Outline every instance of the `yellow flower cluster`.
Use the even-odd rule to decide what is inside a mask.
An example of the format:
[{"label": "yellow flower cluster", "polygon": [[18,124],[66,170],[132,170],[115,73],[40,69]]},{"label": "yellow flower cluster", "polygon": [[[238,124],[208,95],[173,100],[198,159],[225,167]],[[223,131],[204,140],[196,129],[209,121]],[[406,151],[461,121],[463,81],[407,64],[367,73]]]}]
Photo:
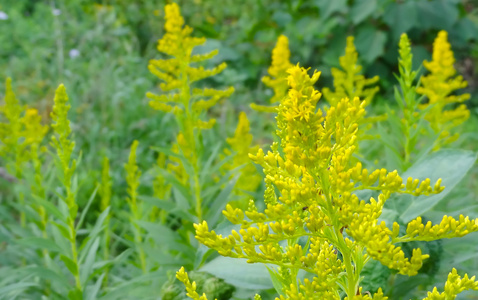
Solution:
[{"label": "yellow flower cluster", "polygon": [[[425,195],[442,192],[441,180],[432,185],[429,179],[421,181],[409,177],[405,183],[396,171],[391,172],[381,169],[370,172],[359,163],[354,163],[352,156],[357,147],[357,136],[358,126],[365,113],[365,100],[343,98],[324,112],[315,108],[321,94],[312,87],[319,77],[320,72],[309,76],[306,69],[295,66],[288,70],[288,82],[290,90],[279,106],[277,120],[280,143],[274,143],[266,155],[261,149],[250,158],[264,168],[266,187],[264,198],[266,205],[264,212],[259,212],[251,199],[248,209],[244,211],[228,205],[223,213],[234,224],[242,225],[240,230],[233,230],[229,236],[224,237],[210,230],[206,221],[195,225],[197,239],[206,246],[216,250],[222,255],[237,258],[245,258],[251,263],[265,263],[277,265],[275,275],[283,285],[282,299],[340,299],[340,288],[351,299],[386,299],[380,291],[372,297],[361,294],[359,287],[360,272],[364,264],[371,258],[375,259],[405,275],[415,275],[428,255],[423,255],[420,249],[414,249],[410,258],[394,243],[416,240],[432,240],[447,237],[461,236],[469,232],[478,231],[476,222],[462,217],[458,220],[447,218],[439,225],[422,227],[419,219],[410,223],[406,235],[399,238],[399,225],[395,222],[391,231],[384,222],[378,221],[385,203],[392,193],[404,193],[414,195]],[[378,194],[377,198],[361,199],[354,193],[359,190],[372,190]],[[313,278],[298,280],[296,275],[299,268],[313,274]],[[307,238],[307,244],[299,243],[299,238]]]},{"label": "yellow flower cluster", "polygon": [[[279,102],[286,97],[288,89],[287,80],[287,70],[293,66],[290,62],[290,54],[288,38],[281,34],[278,39],[275,47],[272,52],[272,63],[268,70],[269,76],[264,76],[262,79],[263,83],[274,91],[274,96],[270,99],[270,103],[273,104]],[[250,107],[258,111],[276,112],[277,106],[268,106],[258,105],[253,103]]]},{"label": "yellow flower cluster", "polygon": [[69,101],[65,86],[62,83],[57,89],[55,93],[53,109],[51,116],[53,122],[52,127],[55,133],[52,137],[52,143],[57,152],[57,154],[61,164],[61,170],[63,171],[62,182],[66,189],[66,202],[70,210],[71,217],[76,216],[78,206],[77,205],[74,198],[74,194],[72,190],[72,177],[76,168],[76,160],[71,158],[75,145],[74,141],[70,139],[71,130],[70,123],[68,119],[68,112],[70,108]]},{"label": "yellow flower cluster", "polygon": [[196,290],[197,289],[196,284],[196,282],[190,282],[188,275],[185,271],[184,267],[182,267],[176,274],[176,278],[181,281],[185,285],[187,293],[187,296],[195,300],[207,300],[207,296],[203,293],[200,297]]},{"label": "yellow flower cluster", "polygon": [[351,297],[352,298],[346,297],[343,299],[346,300],[386,300],[389,298],[385,296],[384,295],[381,288],[378,289],[377,294],[376,292],[373,296],[369,293],[362,294],[362,288],[359,288],[358,294]]},{"label": "yellow flower cluster", "polygon": [[[149,92],[146,96],[151,99],[150,104],[152,108],[166,112],[174,112],[180,131],[177,135],[177,143],[172,146],[173,155],[168,158],[172,162],[166,166],[185,187],[192,181],[192,193],[196,199],[196,216],[202,221],[202,202],[199,178],[200,165],[199,155],[202,151],[201,130],[210,129],[215,123],[216,119],[202,120],[207,111],[222,99],[231,95],[234,90],[232,86],[224,90],[218,90],[210,88],[192,88],[195,82],[215,75],[223,71],[226,66],[225,62],[211,69],[204,68],[206,61],[214,57],[218,52],[217,50],[204,54],[193,54],[194,48],[205,43],[206,39],[191,36],[193,29],[185,24],[179,6],[175,3],[165,5],[165,16],[164,35],[158,42],[158,51],[169,56],[169,59],[158,59],[150,61],[148,67],[152,74],[158,77],[162,82],[159,86],[163,93],[158,95]],[[166,194],[169,188],[165,186],[164,190]]]},{"label": "yellow flower cluster", "polygon": [[230,147],[230,149],[225,148],[224,153],[225,156],[233,155],[232,160],[228,163],[224,164],[222,168],[223,174],[236,168],[241,167],[240,171],[240,175],[234,188],[237,195],[244,197],[249,192],[256,191],[262,181],[262,177],[258,173],[255,167],[252,163],[249,157],[249,153],[254,153],[258,151],[258,146],[251,146],[254,137],[250,133],[250,124],[246,114],[247,113],[241,112],[239,116],[239,121],[234,136],[226,140]]},{"label": "yellow flower cluster", "polygon": [[455,61],[451,45],[448,43],[446,31],[440,31],[434,42],[432,61],[425,61],[424,65],[431,73],[421,78],[421,86],[417,88],[417,93],[427,96],[428,102],[418,107],[426,111],[425,117],[430,123],[432,128],[435,132],[440,134],[441,143],[444,144],[452,142],[458,138],[458,134],[453,135],[448,131],[468,119],[470,113],[465,104],[461,104],[455,108],[451,109],[446,109],[447,105],[452,104],[462,103],[470,98],[470,94],[453,95],[455,91],[466,87],[467,83],[462,76],[456,76],[456,71],[453,65]]},{"label": "yellow flower cluster", "polygon": [[445,284],[445,290],[443,293],[439,293],[435,286],[432,292],[428,292],[428,296],[422,300],[440,300],[455,299],[457,295],[463,291],[468,290],[474,290],[478,291],[478,281],[475,281],[475,276],[470,278],[466,275],[462,278],[457,274],[457,270],[453,268],[452,272],[448,276],[447,280]]},{"label": "yellow flower cluster", "polygon": [[[34,182],[31,186],[32,193],[38,197],[43,198],[45,194],[43,183],[42,164],[40,154],[44,149],[41,148],[41,144],[48,131],[48,126],[41,124],[42,120],[36,109],[20,105],[12,89],[11,83],[11,79],[7,78],[6,82],[5,99],[5,104],[0,107],[0,157],[4,158],[6,162],[6,168],[13,178],[22,179],[24,175],[25,163],[31,162],[34,172]],[[33,205],[40,218],[39,226],[44,234],[47,223],[47,215],[43,206],[38,204]],[[20,212],[21,223],[24,224],[26,217],[24,212]],[[24,205],[23,200],[23,196],[19,196],[20,205]]]},{"label": "yellow flower cluster", "polygon": [[360,73],[363,67],[358,64],[358,55],[354,43],[354,36],[349,36],[346,42],[345,55],[339,58],[339,63],[343,70],[332,68],[332,73],[334,80],[334,85],[335,91],[331,91],[330,89],[326,88],[323,89],[324,96],[331,106],[336,105],[337,102],[344,98],[355,99],[353,98],[358,97],[364,101],[366,105],[370,104],[374,96],[378,92],[379,87],[373,85],[378,82],[379,78],[378,76],[368,79]]},{"label": "yellow flower cluster", "polygon": [[20,105],[12,89],[11,83],[11,79],[7,78],[6,82],[5,99],[5,104],[0,107],[0,116],[4,115],[4,121],[0,120],[0,157],[4,157],[15,163],[9,170],[12,174],[18,178],[22,177],[23,164],[29,161],[32,162],[37,175],[41,175],[41,162],[39,156],[40,146],[48,130],[48,126],[41,124],[41,117],[36,109],[30,108]]},{"label": "yellow flower cluster", "polygon": [[[231,95],[234,90],[231,86],[227,90],[221,91],[207,88],[201,89],[191,89],[191,84],[202,79],[213,76],[223,71],[226,66],[225,62],[212,69],[205,69],[202,65],[194,68],[191,64],[205,61],[217,55],[217,50],[204,54],[192,54],[194,48],[205,43],[205,38],[191,37],[192,28],[184,24],[184,20],[176,3],[172,3],[165,6],[165,23],[164,27],[165,33],[158,43],[158,51],[173,57],[168,59],[151,60],[148,67],[151,72],[164,82],[159,85],[162,91],[171,93],[158,95],[147,93],[147,97],[152,99],[150,105],[155,109],[168,112],[173,110],[178,116],[180,125],[206,129],[214,126],[215,120],[204,121],[200,120],[200,114],[213,106],[220,100]],[[191,124],[184,124],[191,121]],[[184,131],[187,128],[180,128]],[[185,132],[188,138],[189,133]]]},{"label": "yellow flower cluster", "polygon": [[136,154],[139,143],[137,140],[134,140],[132,144],[129,156],[128,163],[124,165],[125,170],[127,174],[126,177],[126,181],[128,186],[127,190],[128,196],[127,201],[129,205],[131,213],[131,223],[134,234],[135,244],[137,249],[141,268],[144,274],[146,271],[146,266],[145,255],[141,245],[143,241],[142,230],[138,223],[138,221],[142,219],[142,202],[137,201],[138,191],[140,183],[141,171],[140,171],[136,161]]}]

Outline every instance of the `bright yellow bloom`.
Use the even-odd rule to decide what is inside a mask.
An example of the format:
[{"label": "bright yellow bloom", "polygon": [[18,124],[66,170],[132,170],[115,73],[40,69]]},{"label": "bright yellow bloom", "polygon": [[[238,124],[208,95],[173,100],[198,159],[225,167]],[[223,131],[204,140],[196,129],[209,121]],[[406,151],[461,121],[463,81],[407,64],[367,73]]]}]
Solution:
[{"label": "bright yellow bloom", "polygon": [[457,270],[453,268],[452,272],[448,276],[447,280],[445,284],[445,290],[443,293],[439,293],[435,286],[432,292],[428,292],[427,297],[422,300],[440,300],[455,299],[457,294],[461,293],[462,291],[469,290],[474,290],[478,291],[478,281],[475,281],[475,276],[469,278],[467,274],[462,278],[457,274]]},{"label": "bright yellow bloom", "polygon": [[19,142],[22,137],[22,132],[21,115],[24,109],[24,107],[20,105],[12,89],[11,83],[11,79],[7,78],[6,82],[5,99],[5,104],[0,107],[0,113],[4,116],[4,120],[0,120],[0,146],[0,155],[10,160],[15,162],[14,168],[9,168],[10,173],[18,178],[22,177],[22,164],[24,161],[24,156],[20,148]]},{"label": "bright yellow bloom", "polygon": [[68,112],[70,108],[68,96],[66,92],[66,89],[62,83],[57,89],[55,93],[53,109],[51,116],[53,123],[51,126],[56,134],[52,136],[52,144],[56,151],[61,164],[61,169],[63,173],[62,180],[67,191],[66,202],[71,211],[71,215],[76,217],[77,205],[75,201],[74,194],[72,190],[72,177],[76,168],[76,160],[71,158],[75,145],[74,141],[70,137],[71,131],[70,122],[68,119]]},{"label": "bright yellow bloom", "polygon": [[242,167],[239,172],[241,174],[238,179],[234,188],[236,194],[243,197],[249,194],[246,193],[256,191],[262,181],[262,177],[258,173],[255,167],[249,157],[249,153],[256,153],[258,149],[258,146],[251,146],[253,138],[249,131],[250,131],[250,124],[246,114],[242,111],[239,116],[239,121],[234,136],[226,140],[230,147],[230,149],[225,149],[224,152],[225,156],[233,155],[233,159],[228,163],[224,164],[222,168],[223,173],[225,173],[239,167]]},{"label": "bright yellow bloom", "polygon": [[334,79],[334,84],[335,92],[325,87],[323,90],[324,96],[331,106],[336,105],[341,99],[346,98],[352,99],[358,97],[368,105],[371,103],[375,94],[379,91],[379,86],[372,86],[377,83],[379,79],[378,75],[368,79],[363,75],[361,75],[362,66],[358,64],[358,55],[354,43],[354,37],[350,35],[347,39],[345,51],[345,55],[339,58],[339,63],[343,70],[332,68],[332,75]]},{"label": "bright yellow bloom", "polygon": [[203,295],[199,296],[199,295],[196,291],[196,282],[190,282],[187,272],[185,272],[184,267],[180,267],[182,268],[176,273],[176,278],[182,282],[183,282],[186,288],[188,298],[189,297],[195,300],[207,300],[207,296],[203,293]]},{"label": "bright yellow bloom", "polygon": [[147,97],[152,99],[150,105],[155,109],[167,112],[172,111],[176,113],[181,128],[189,139],[192,128],[200,128],[207,129],[214,125],[215,120],[204,121],[200,120],[201,113],[206,111],[220,100],[231,95],[234,89],[230,86],[227,90],[221,91],[207,88],[201,89],[191,89],[191,84],[202,79],[213,76],[223,71],[226,66],[225,62],[212,69],[206,69],[202,66],[193,68],[192,64],[203,62],[215,56],[218,52],[217,50],[204,54],[191,54],[194,48],[205,43],[206,39],[191,36],[193,29],[184,24],[184,20],[176,3],[165,5],[165,34],[158,42],[158,51],[172,57],[168,59],[151,60],[148,67],[151,72],[164,82],[160,84],[161,90],[169,94],[156,95],[152,93],[147,93]]},{"label": "bright yellow bloom", "polygon": [[446,31],[440,31],[434,42],[432,61],[424,61],[424,65],[431,73],[421,78],[421,86],[417,88],[417,92],[426,96],[429,102],[418,107],[426,111],[425,117],[430,123],[432,128],[435,132],[440,134],[441,144],[446,144],[452,142],[458,138],[458,134],[450,135],[450,130],[468,119],[470,113],[465,104],[461,104],[455,108],[451,109],[446,109],[448,104],[453,104],[462,103],[470,98],[470,94],[453,95],[456,90],[467,87],[467,83],[462,76],[456,76],[456,71],[453,65],[455,61],[451,45],[448,43]]},{"label": "bright yellow bloom", "polygon": [[[147,97],[151,99],[150,106],[158,110],[174,113],[179,127],[179,132],[176,143],[171,150],[179,156],[168,158],[174,162],[167,167],[173,169],[178,180],[186,186],[192,181],[192,193],[196,201],[195,213],[198,219],[202,221],[202,201],[199,178],[199,173],[201,168],[199,155],[201,151],[202,143],[201,134],[202,130],[209,129],[216,123],[215,119],[203,120],[208,111],[221,100],[230,96],[234,90],[232,86],[224,90],[219,90],[208,88],[194,88],[194,83],[198,81],[215,75],[223,71],[226,66],[225,62],[211,69],[205,69],[204,62],[215,56],[218,52],[217,50],[204,54],[193,54],[194,48],[205,43],[206,39],[191,36],[193,29],[185,24],[179,7],[175,2],[165,6],[165,16],[164,35],[158,42],[158,51],[169,56],[169,59],[163,59],[151,60],[148,66],[149,70],[163,82],[159,86],[162,91],[159,95],[147,92]],[[182,160],[183,156],[187,161]]]},{"label": "bright yellow bloom", "polygon": [[[407,258],[400,247],[394,245],[399,242],[435,239],[458,236],[474,231],[478,231],[477,220],[444,218],[442,224],[421,226],[420,220],[412,221],[405,235],[399,237],[399,225],[395,222],[392,229],[387,228],[386,223],[378,221],[385,203],[392,193],[403,193],[415,195],[427,195],[443,191],[440,179],[433,186],[429,179],[421,181],[409,178],[405,183],[396,171],[391,172],[381,169],[370,172],[352,158],[357,146],[358,125],[365,114],[365,100],[343,98],[324,112],[315,108],[321,94],[313,88],[320,72],[309,76],[306,69],[297,66],[288,70],[289,93],[281,102],[277,115],[279,143],[274,143],[266,155],[262,149],[250,157],[264,168],[266,187],[264,198],[266,209],[259,213],[252,199],[246,211],[228,205],[223,213],[234,224],[241,225],[241,229],[225,237],[210,230],[206,221],[195,225],[197,239],[208,247],[216,250],[222,255],[237,258],[245,258],[251,263],[275,264],[277,268],[273,275],[283,284],[282,291],[285,296],[276,299],[340,299],[340,290],[344,291],[350,299],[386,299],[380,290],[373,297],[362,294],[358,288],[361,268],[371,257],[402,274],[411,276],[416,274],[428,256],[421,253],[421,249],[414,249],[411,257]],[[373,190],[377,192],[377,198],[360,199],[355,192],[360,190]],[[313,274],[312,278],[301,280],[297,278],[299,268]],[[307,238],[306,246],[297,242],[302,236]],[[344,229],[349,236],[343,235]]]},{"label": "bright yellow bloom", "polygon": [[[270,99],[270,103],[273,104],[282,100],[287,94],[288,89],[287,80],[287,70],[293,66],[290,61],[290,53],[288,39],[285,35],[280,35],[278,39],[275,47],[272,52],[272,63],[268,70],[269,76],[264,76],[262,79],[263,83],[274,91],[274,96]],[[251,104],[251,107],[256,110],[261,111],[275,112],[277,107],[278,106],[264,106],[255,104]]]},{"label": "bright yellow bloom", "polygon": [[[43,185],[42,162],[40,158],[41,144],[48,131],[48,126],[42,124],[41,117],[36,109],[20,105],[15,95],[12,90],[11,79],[7,78],[6,83],[5,100],[5,104],[0,106],[0,155],[5,158],[7,170],[18,179],[22,178],[25,167],[25,163],[31,162],[34,172],[34,183],[31,187],[33,194],[43,199],[45,194]],[[40,228],[44,234],[47,222],[47,216],[44,207],[36,203],[34,206],[40,218]],[[24,224],[26,216],[21,211],[21,223]],[[19,199],[21,205],[24,205],[22,195]],[[5,116],[2,120],[1,115]]]},{"label": "bright yellow bloom", "polygon": [[142,234],[142,230],[138,223],[138,221],[142,219],[142,203],[137,201],[138,191],[140,184],[141,171],[140,171],[136,161],[137,155],[136,153],[139,142],[135,139],[132,144],[129,156],[128,163],[124,165],[126,173],[127,190],[128,196],[127,201],[129,205],[131,213],[131,223],[134,235],[135,243],[137,249],[140,262],[140,266],[143,272],[146,273],[146,266],[145,255],[142,246],[143,239]]}]

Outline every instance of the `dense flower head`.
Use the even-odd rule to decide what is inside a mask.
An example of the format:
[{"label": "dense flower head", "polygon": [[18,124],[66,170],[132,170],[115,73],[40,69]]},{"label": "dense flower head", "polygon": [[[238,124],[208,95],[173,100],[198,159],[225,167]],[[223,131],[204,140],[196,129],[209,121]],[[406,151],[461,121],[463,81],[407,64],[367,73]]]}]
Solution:
[{"label": "dense flower head", "polygon": [[[262,78],[263,83],[267,86],[274,90],[274,96],[270,99],[270,103],[273,104],[281,101],[287,94],[288,87],[287,82],[287,70],[293,66],[290,61],[290,54],[288,38],[284,35],[280,35],[274,48],[272,52],[272,61],[271,65],[268,70],[269,75]],[[252,107],[257,110],[267,110],[268,107],[259,106],[254,104],[253,103]]]},{"label": "dense flower head", "polygon": [[440,294],[435,286],[432,292],[428,292],[427,297],[422,300],[438,300],[455,299],[457,295],[463,291],[468,290],[473,290],[478,291],[478,281],[476,281],[474,275],[471,279],[465,273],[464,277],[459,276],[455,267],[449,274],[447,280],[445,284],[444,292]]},{"label": "dense flower head", "polygon": [[23,164],[29,161],[33,162],[35,169],[37,165],[41,165],[39,158],[40,145],[48,131],[48,126],[42,124],[42,119],[37,110],[33,108],[29,108],[20,104],[12,89],[11,83],[11,79],[7,78],[6,82],[5,101],[4,105],[0,105],[0,157],[8,158],[15,162],[13,168],[7,167],[11,173],[19,178],[22,176]]},{"label": "dense flower head", "polygon": [[[247,113],[241,112],[239,116],[239,121],[233,137],[227,138],[226,141],[230,148],[227,148],[223,151],[225,156],[233,155],[232,160],[227,163],[225,163],[221,169],[223,173],[229,172],[237,168],[241,167],[240,172],[241,174],[237,180],[234,189],[236,194],[242,196],[247,195],[247,192],[255,191],[262,181],[262,177],[259,174],[249,158],[249,153],[256,153],[258,149],[258,146],[251,146],[254,138],[250,132],[250,124],[246,114]],[[236,176],[236,174],[232,174],[231,176]]]},{"label": "dense flower head", "polygon": [[342,69],[334,68],[331,69],[334,80],[333,86],[334,84],[335,92],[325,87],[323,90],[324,96],[330,105],[334,105],[342,99],[347,97],[351,99],[358,97],[368,105],[372,102],[373,98],[380,88],[373,85],[378,82],[379,78],[378,76],[368,79],[363,75],[361,75],[362,66],[358,64],[358,55],[354,43],[354,36],[349,36],[346,42],[345,55],[339,58],[339,62]]},{"label": "dense flower head", "polygon": [[[429,121],[433,130],[440,135],[443,144],[452,142],[458,138],[458,134],[453,135],[448,131],[468,119],[470,113],[465,104],[460,104],[470,98],[470,94],[454,95],[455,91],[466,87],[467,83],[462,76],[456,76],[456,70],[454,67],[455,60],[451,46],[447,39],[448,35],[446,31],[440,31],[434,42],[432,61],[424,61],[424,66],[431,72],[426,76],[422,77],[421,82],[421,86],[417,88],[417,92],[426,96],[429,102],[418,107],[426,111],[425,118]],[[449,109],[448,104],[459,104],[458,106]]]},{"label": "dense flower head", "polygon": [[183,266],[176,274],[176,278],[182,282],[183,282],[186,288],[188,298],[189,297],[195,300],[207,300],[207,298],[205,294],[204,293],[200,296],[197,292],[197,287],[196,282],[193,281],[192,283],[190,282],[189,277],[184,268]]},{"label": "dense flower head", "polygon": [[[203,129],[211,128],[214,124],[215,120],[204,121],[200,119],[200,115],[216,104],[220,100],[231,95],[234,90],[231,86],[224,91],[207,88],[191,88],[191,84],[198,81],[215,75],[223,71],[226,66],[225,62],[211,69],[206,69],[201,63],[215,56],[218,52],[217,50],[204,54],[193,54],[194,48],[205,43],[206,39],[191,36],[193,29],[184,24],[184,20],[176,3],[165,5],[165,16],[164,35],[158,42],[158,51],[171,57],[167,59],[154,59],[149,62],[149,70],[163,82],[159,86],[164,93],[159,95],[147,92],[147,97],[151,99],[150,106],[155,109],[167,112],[173,111],[178,117],[189,120],[193,127]],[[195,68],[193,64],[200,64]]]},{"label": "dense flower head", "polygon": [[6,86],[5,92],[4,105],[0,106],[0,113],[2,117],[0,125],[0,156],[5,156],[9,153],[15,153],[20,136],[21,126],[20,120],[24,107],[21,106],[12,89],[11,79],[7,78],[5,86]]},{"label": "dense flower head", "polygon": [[[407,257],[397,243],[419,240],[429,240],[459,236],[477,230],[477,221],[462,217],[458,220],[447,217],[438,225],[421,225],[421,219],[414,220],[409,224],[406,235],[399,236],[400,226],[395,222],[390,230],[385,223],[378,221],[385,203],[392,193],[403,193],[415,195],[426,195],[442,192],[441,179],[434,184],[428,179],[422,181],[410,178],[404,182],[397,172],[380,169],[371,172],[351,158],[357,146],[358,125],[364,115],[365,102],[358,99],[343,98],[324,112],[315,107],[321,95],[313,86],[321,73],[309,76],[306,69],[295,66],[288,70],[288,82],[290,90],[279,106],[277,120],[280,143],[274,143],[266,155],[262,149],[250,158],[264,168],[266,188],[264,196],[266,209],[260,213],[251,199],[247,211],[228,205],[223,213],[234,224],[240,225],[241,229],[232,230],[229,236],[224,237],[209,229],[207,222],[196,224],[196,237],[200,242],[226,256],[246,259],[251,263],[258,262],[278,265],[274,275],[285,284],[280,299],[340,299],[339,286],[344,287],[344,273],[348,279],[358,277],[363,263],[372,258],[405,275],[415,275],[428,255],[422,254],[421,249],[414,249],[411,257]],[[363,295],[353,285],[345,288],[348,295],[355,295],[352,299],[386,299],[380,291],[372,297]],[[355,192],[360,190],[375,190],[378,194],[376,198],[360,199]],[[313,274],[312,278],[297,280],[295,271],[301,269]],[[307,243],[298,243],[306,237]]]},{"label": "dense flower head", "polygon": [[65,87],[62,83],[57,89],[55,93],[53,109],[51,116],[53,123],[51,126],[55,133],[52,137],[52,144],[56,151],[61,164],[61,168],[63,172],[63,182],[67,190],[66,202],[71,210],[71,215],[75,215],[77,207],[72,191],[70,190],[72,177],[76,169],[76,160],[72,158],[73,151],[76,143],[70,138],[71,131],[70,122],[68,118],[68,113],[70,109],[69,99]]}]

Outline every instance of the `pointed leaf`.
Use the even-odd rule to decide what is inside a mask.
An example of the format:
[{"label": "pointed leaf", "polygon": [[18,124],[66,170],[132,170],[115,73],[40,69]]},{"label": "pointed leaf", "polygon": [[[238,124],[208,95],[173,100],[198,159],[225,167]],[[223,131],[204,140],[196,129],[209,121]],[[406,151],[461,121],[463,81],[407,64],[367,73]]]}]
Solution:
[{"label": "pointed leaf", "polygon": [[431,154],[421,161],[412,166],[402,177],[405,181],[409,177],[416,178],[423,180],[429,177],[433,184],[437,179],[442,178],[442,184],[446,189],[441,193],[429,196],[425,196],[415,197],[409,206],[402,213],[400,217],[404,222],[408,222],[430,210],[454,188],[461,180],[475,163],[477,156],[476,152],[464,150],[446,149],[448,150],[441,150]]}]

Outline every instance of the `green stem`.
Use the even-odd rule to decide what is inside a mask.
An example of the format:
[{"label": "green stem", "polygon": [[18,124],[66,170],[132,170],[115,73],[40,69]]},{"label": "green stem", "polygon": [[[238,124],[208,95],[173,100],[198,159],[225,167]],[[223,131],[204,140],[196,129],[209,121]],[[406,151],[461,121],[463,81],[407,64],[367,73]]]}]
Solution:
[{"label": "green stem", "polygon": [[144,251],[142,247],[142,241],[143,243],[141,228],[140,230],[139,226],[135,223],[140,220],[140,218],[137,206],[135,200],[134,204],[136,205],[132,206],[133,212],[133,217],[134,219],[132,223],[133,223],[134,234],[135,242],[139,256],[141,268],[143,274],[146,274],[147,269],[146,268],[146,260]]},{"label": "green stem", "polygon": [[196,212],[196,216],[198,217],[198,221],[199,223],[202,222],[202,201],[200,193],[201,191],[201,187],[199,181],[198,175],[196,171],[195,170],[194,179],[194,186],[195,190],[196,206],[195,210]]},{"label": "green stem", "polygon": [[[105,233],[104,237],[103,254],[103,258],[105,261],[109,260],[109,256],[110,256],[109,252],[110,234],[110,230],[109,226],[110,220],[110,216],[109,214],[106,218],[105,223]],[[105,274],[103,281],[103,287],[107,287],[109,269],[108,266],[105,270],[104,274]]]},{"label": "green stem", "polygon": [[183,128],[185,138],[189,145],[192,156],[187,158],[193,167],[194,174],[192,174],[194,184],[193,188],[195,200],[195,212],[199,222],[203,221],[201,190],[201,186],[199,180],[199,161],[197,153],[196,137],[194,133],[194,126],[195,116],[190,110],[191,92],[189,79],[187,73],[187,69],[189,65],[189,59],[185,59],[181,66],[181,70],[182,78],[181,76],[182,87],[181,92],[182,102],[185,112],[185,117],[179,119],[180,126]]},{"label": "green stem", "polygon": [[79,273],[78,254],[76,242],[76,237],[77,235],[74,223],[74,220],[70,217],[69,216],[67,222],[69,227],[70,233],[70,240],[72,256],[72,260],[75,265],[76,269],[76,272],[74,272],[75,281],[76,287],[81,293],[82,291],[82,287],[80,278]]}]

